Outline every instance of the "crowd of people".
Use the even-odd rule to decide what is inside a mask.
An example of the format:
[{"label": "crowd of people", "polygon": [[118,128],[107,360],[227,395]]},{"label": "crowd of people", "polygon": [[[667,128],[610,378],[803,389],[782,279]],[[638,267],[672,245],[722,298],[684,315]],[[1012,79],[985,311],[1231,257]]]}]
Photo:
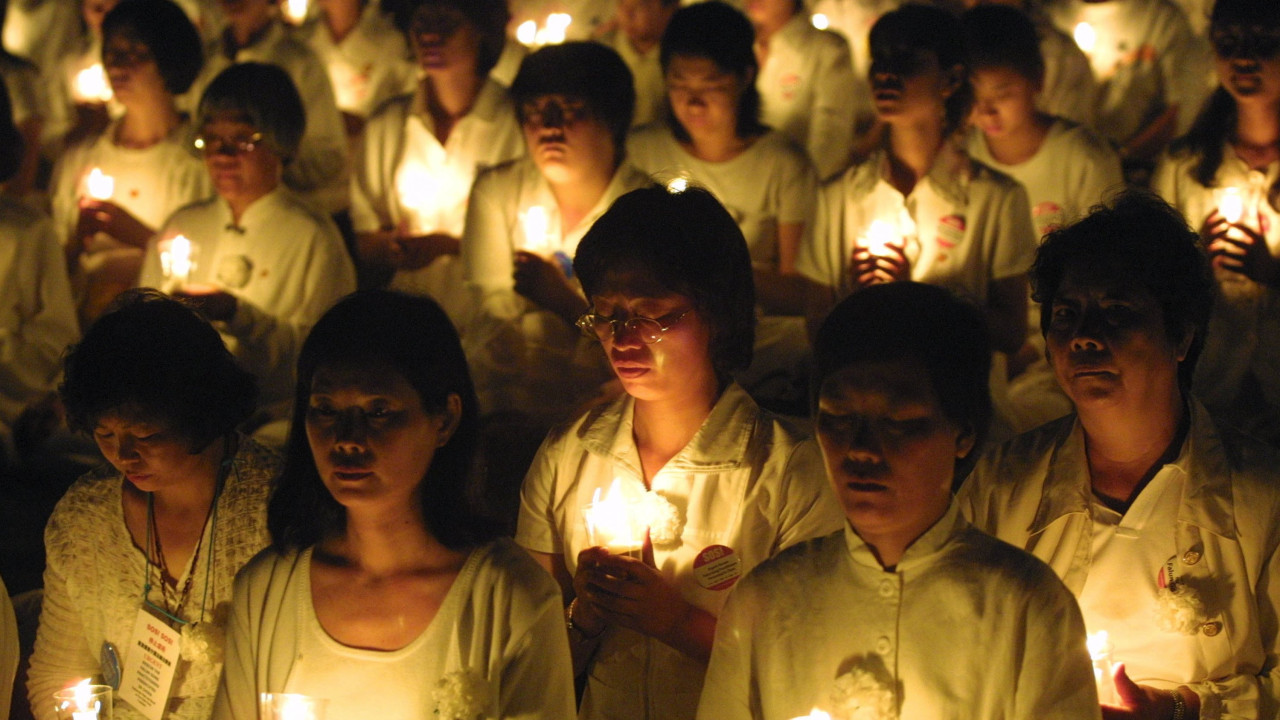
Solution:
[{"label": "crowd of people", "polygon": [[0,578],[0,687],[0,718],[19,720],[59,720],[53,694],[83,680],[110,687],[119,720],[271,720],[269,695],[321,703],[328,719],[895,720],[899,718],[1280,718],[1280,4],[1274,0],[334,0],[39,0],[6,5],[0,73]]}]

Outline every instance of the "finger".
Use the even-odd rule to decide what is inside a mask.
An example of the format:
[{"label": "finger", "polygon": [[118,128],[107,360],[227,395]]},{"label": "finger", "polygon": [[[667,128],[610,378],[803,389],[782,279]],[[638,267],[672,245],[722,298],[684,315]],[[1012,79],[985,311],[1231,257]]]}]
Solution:
[{"label": "finger", "polygon": [[1119,697],[1125,707],[1132,707],[1140,705],[1146,697],[1140,686],[1129,678],[1124,663],[1118,663],[1113,670],[1113,680]]},{"label": "finger", "polygon": [[656,564],[653,547],[651,540],[650,529],[646,527],[642,549],[642,562],[652,568],[656,569]]}]

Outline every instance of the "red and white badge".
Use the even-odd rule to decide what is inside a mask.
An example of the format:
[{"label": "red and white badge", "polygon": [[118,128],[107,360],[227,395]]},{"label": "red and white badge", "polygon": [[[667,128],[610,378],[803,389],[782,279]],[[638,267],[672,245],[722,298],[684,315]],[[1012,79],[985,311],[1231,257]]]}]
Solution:
[{"label": "red and white badge", "polygon": [[742,564],[740,556],[730,547],[723,545],[711,545],[699,552],[694,562],[694,574],[697,581],[702,588],[715,591],[726,590],[733,586],[742,576]]},{"label": "red and white badge", "polygon": [[939,219],[937,230],[937,241],[940,246],[947,249],[953,248],[963,240],[966,227],[966,219],[963,215],[951,214]]}]

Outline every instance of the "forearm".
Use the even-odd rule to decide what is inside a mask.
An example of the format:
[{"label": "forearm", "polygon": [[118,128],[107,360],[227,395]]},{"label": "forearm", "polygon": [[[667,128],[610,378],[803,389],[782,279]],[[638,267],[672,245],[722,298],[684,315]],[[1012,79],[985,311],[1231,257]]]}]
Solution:
[{"label": "forearm", "polygon": [[656,639],[705,665],[709,661],[715,634],[717,618],[709,612],[690,604],[665,635]]}]

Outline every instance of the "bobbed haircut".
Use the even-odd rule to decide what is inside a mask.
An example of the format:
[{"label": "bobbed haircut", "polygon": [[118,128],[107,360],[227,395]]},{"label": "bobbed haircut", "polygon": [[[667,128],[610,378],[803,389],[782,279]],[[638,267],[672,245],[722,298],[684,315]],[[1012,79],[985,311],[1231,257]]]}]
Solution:
[{"label": "bobbed haircut", "polygon": [[[704,58],[714,63],[719,70],[746,80],[736,111],[736,132],[739,137],[751,137],[764,131],[765,127],[760,120],[761,99],[755,81],[759,68],[754,48],[754,29],[747,17],[737,9],[718,0],[712,0],[685,7],[674,14],[662,37],[660,47],[660,62],[665,76],[674,57]],[[666,113],[666,123],[678,140],[688,142],[691,137],[668,106]]]},{"label": "bobbed haircut", "polygon": [[990,68],[1009,68],[1033,83],[1042,83],[1045,75],[1045,65],[1038,36],[1034,25],[1026,13],[1018,8],[1000,5],[988,4],[977,6],[965,12],[961,19],[964,25],[970,72]]},{"label": "bobbed haircut", "polygon": [[957,16],[938,7],[914,3],[908,3],[881,16],[872,27],[869,37],[873,69],[879,59],[905,49],[933,53],[944,72],[957,65],[965,69],[959,86],[946,101],[947,131],[954,131],[961,127],[967,115],[972,99],[972,91],[968,79],[968,59],[964,39],[964,28]]},{"label": "bobbed haircut", "polygon": [[574,41],[556,45],[548,45],[531,54],[524,59],[509,90],[515,104],[518,121],[524,124],[524,105],[546,95],[562,95],[583,100],[592,114],[608,127],[613,137],[617,164],[624,158],[626,137],[632,122],[635,104],[635,89],[631,72],[616,51],[602,44],[584,41]]},{"label": "bobbed haircut", "polygon": [[211,324],[184,303],[152,289],[136,289],[123,293],[104,314],[88,328],[80,342],[70,348],[64,360],[64,378],[59,390],[71,429],[90,434],[100,419],[115,412],[131,419],[163,423],[188,442],[193,455],[215,440],[229,435],[255,411],[258,387],[253,376],[241,368]]},{"label": "bobbed haircut", "polygon": [[751,261],[742,232],[724,207],[708,191],[693,186],[681,192],[672,192],[658,185],[631,191],[617,199],[586,233],[575,254],[574,269],[588,298],[609,290],[612,283],[635,274],[667,291],[690,297],[701,318],[711,327],[710,354],[713,367],[723,380],[751,365],[755,328],[755,295]]},{"label": "bobbed haircut", "polygon": [[451,394],[460,397],[462,413],[452,437],[437,450],[417,492],[427,531],[448,548],[462,549],[494,538],[494,525],[475,509],[472,495],[479,430],[478,400],[454,324],[433,300],[386,291],[368,291],[351,294],[332,307],[312,328],[299,354],[293,416],[282,473],[268,507],[268,526],[274,547],[281,551],[308,547],[343,530],[346,510],[331,496],[319,475],[308,439],[306,424],[313,378],[321,367],[337,365],[384,368],[399,374],[415,389],[427,413],[443,413]]},{"label": "bobbed haircut", "polygon": [[196,79],[203,65],[204,60],[200,35],[184,11],[170,0],[125,0],[115,6],[104,18],[102,28],[105,48],[106,40],[118,35],[143,44],[151,52],[168,92],[174,95],[185,93]]},{"label": "bobbed haircut", "polygon": [[821,388],[827,378],[851,365],[863,363],[918,363],[925,369],[945,417],[960,427],[970,429],[975,433],[974,450],[956,461],[953,483],[957,486],[975,465],[990,427],[992,408],[989,386],[991,347],[987,327],[980,308],[939,286],[904,281],[870,286],[847,297],[830,312],[816,335],[813,351],[814,375],[812,386],[812,409],[816,416]]},{"label": "bobbed haircut", "polygon": [[1053,304],[1067,271],[1083,270],[1100,283],[1120,280],[1153,293],[1161,307],[1167,339],[1178,344],[1189,329],[1195,334],[1185,359],[1179,366],[1179,383],[1185,391],[1190,389],[1195,365],[1202,348],[1215,293],[1215,284],[1209,259],[1200,235],[1189,228],[1181,213],[1150,192],[1129,190],[1115,197],[1110,204],[1097,206],[1082,220],[1049,233],[1039,247],[1030,274],[1033,299],[1041,305],[1041,333],[1047,333],[1052,319]]},{"label": "bobbed haircut", "polygon": [[286,71],[275,65],[252,62],[232,64],[216,76],[205,90],[198,106],[196,128],[201,129],[212,120],[214,115],[226,113],[238,116],[262,134],[264,142],[287,163],[296,156],[306,127],[305,109],[297,88]]},{"label": "bobbed haircut", "polygon": [[506,27],[511,18],[506,0],[399,0],[393,7],[393,19],[400,31],[405,34],[411,48],[415,43],[410,31],[414,15],[422,8],[442,8],[458,11],[476,31],[480,41],[477,72],[481,77],[486,76],[498,62],[506,42]]},{"label": "bobbed haircut", "polygon": [[13,119],[12,106],[9,93],[3,79],[0,77],[0,182],[6,182],[18,172],[25,149],[25,142]]},{"label": "bobbed haircut", "polygon": [[1250,26],[1268,28],[1280,27],[1280,4],[1267,0],[1216,0],[1210,14],[1210,29],[1223,28],[1230,25]]}]

